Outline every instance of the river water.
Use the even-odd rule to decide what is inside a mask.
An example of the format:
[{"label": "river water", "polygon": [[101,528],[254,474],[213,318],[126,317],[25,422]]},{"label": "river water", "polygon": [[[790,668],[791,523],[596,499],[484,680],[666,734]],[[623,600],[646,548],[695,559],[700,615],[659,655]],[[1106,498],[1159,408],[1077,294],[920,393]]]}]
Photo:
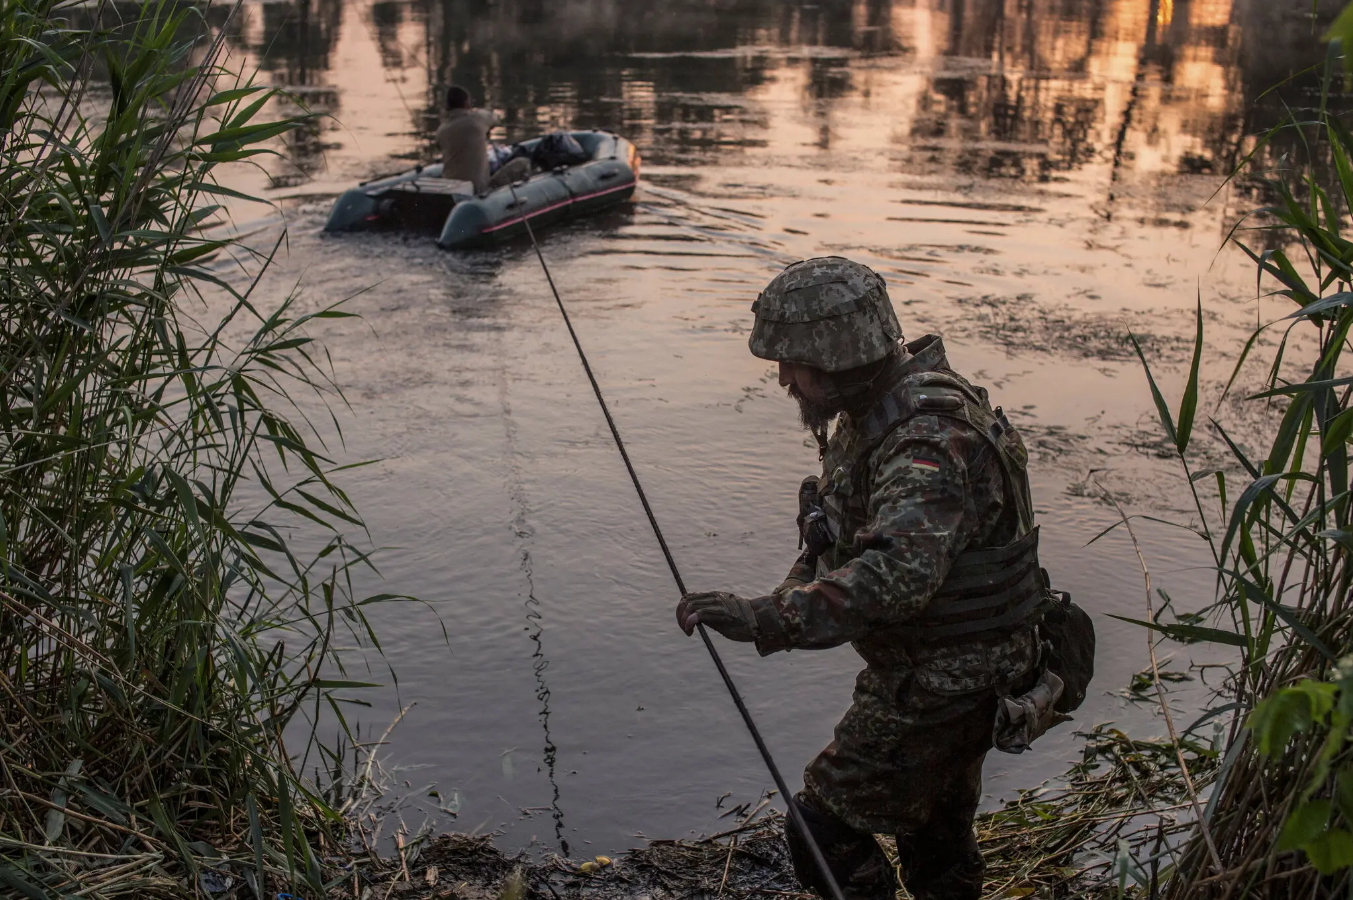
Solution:
[{"label": "river water", "polygon": [[[382,607],[375,618],[398,688],[375,655],[369,668],[386,683],[359,717],[374,735],[410,706],[381,754],[408,823],[499,833],[500,846],[592,853],[728,826],[720,814],[771,784],[702,646],[674,627],[675,591],[528,244],[475,253],[440,253],[427,236],[321,234],[331,199],[351,183],[429,159],[441,90],[455,81],[504,114],[498,138],[511,141],[563,126],[610,128],[633,140],[643,157],[642,185],[632,204],[543,234],[541,244],[689,586],[757,595],[778,583],[795,556],[795,489],[818,460],[770,366],[746,353],[750,301],[784,263],[812,255],[847,254],[884,274],[908,338],[941,331],[955,367],[991,389],[1029,443],[1046,567],[1097,618],[1100,673],[1077,724],[1111,720],[1144,737],[1164,733],[1156,708],[1124,698],[1122,689],[1147,662],[1142,632],[1107,615],[1144,616],[1141,571],[1123,535],[1085,545],[1116,517],[1099,484],[1139,513],[1190,521],[1186,488],[1162,443],[1127,328],[1140,335],[1169,397],[1177,398],[1192,341],[1194,303],[1201,297],[1210,340],[1203,396],[1216,400],[1234,351],[1258,316],[1252,267],[1223,241],[1258,195],[1222,179],[1276,114],[1259,93],[1322,55],[1305,0],[679,0],[638,7],[613,0],[249,0],[231,27],[234,57],[325,115],[288,140],[283,157],[231,175],[232,184],[271,199],[289,222],[289,244],[259,296],[295,289],[308,309],[343,298],[363,317],[321,331],[348,397],[346,459],[382,459],[345,480],[369,523],[385,588],[427,601]],[[759,658],[746,645],[722,645],[730,668],[791,783],[847,706],[858,661],[850,649]],[[1155,582],[1189,610],[1212,599],[1204,545],[1187,532],[1142,521],[1139,532]],[[1022,757],[993,754],[987,765],[987,805],[1063,770],[1079,749],[1068,726]],[[1198,668],[1175,690],[1182,728],[1207,694]]]}]

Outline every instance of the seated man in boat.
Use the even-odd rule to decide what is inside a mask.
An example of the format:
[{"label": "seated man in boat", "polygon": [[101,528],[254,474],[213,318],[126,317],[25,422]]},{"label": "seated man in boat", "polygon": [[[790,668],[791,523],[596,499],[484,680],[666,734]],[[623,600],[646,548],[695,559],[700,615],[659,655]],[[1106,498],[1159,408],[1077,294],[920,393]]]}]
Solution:
[{"label": "seated man in boat", "polygon": [[435,135],[442,155],[443,168],[442,177],[471,182],[477,194],[524,179],[530,174],[530,161],[521,157],[505,162],[490,176],[488,148],[488,132],[497,123],[493,111],[473,108],[471,95],[465,88],[453,86],[448,89],[446,104],[449,114]]}]

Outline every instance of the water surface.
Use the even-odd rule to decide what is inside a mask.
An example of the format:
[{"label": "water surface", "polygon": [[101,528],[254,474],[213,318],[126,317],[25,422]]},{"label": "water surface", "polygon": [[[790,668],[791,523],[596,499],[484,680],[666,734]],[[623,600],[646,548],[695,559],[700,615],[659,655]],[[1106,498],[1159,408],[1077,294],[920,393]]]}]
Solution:
[{"label": "water surface", "polygon": [[[546,255],[689,586],[760,594],[778,583],[795,556],[795,487],[818,461],[769,365],[746,353],[750,301],[783,264],[809,255],[847,254],[884,274],[908,338],[943,332],[955,367],[992,390],[1029,443],[1046,567],[1097,618],[1100,672],[1078,724],[1113,720],[1145,736],[1164,732],[1156,710],[1119,693],[1146,661],[1143,633],[1107,615],[1144,616],[1142,576],[1122,535],[1085,545],[1115,518],[1100,484],[1137,510],[1186,522],[1193,514],[1176,466],[1163,446],[1126,329],[1141,335],[1170,397],[1178,396],[1199,296],[1218,352],[1204,369],[1211,404],[1229,370],[1223,356],[1276,301],[1257,304],[1251,268],[1223,239],[1259,196],[1252,183],[1222,184],[1278,107],[1255,103],[1262,90],[1321,57],[1307,0],[827,0],[674,0],[642,9],[616,0],[298,0],[247,3],[231,38],[234,55],[324,114],[287,144],[285,157],[231,177],[278,203],[291,225],[287,252],[262,293],[299,289],[308,308],[349,296],[363,322],[339,322],[324,333],[353,410],[345,423],[348,456],[384,460],[347,480],[379,546],[385,586],[428,601],[383,609],[377,622],[399,684],[377,692],[361,719],[377,733],[412,703],[381,758],[408,799],[405,821],[500,833],[502,846],[603,853],[651,837],[720,831],[731,803],[754,800],[771,784],[703,649],[673,625],[674,589],[529,246],[461,255],[438,252],[427,236],[321,234],[331,198],[349,184],[430,158],[441,91],[455,81],[504,114],[499,138],[510,141],[562,126],[611,128],[633,140],[643,156],[643,184],[631,205],[542,235]],[[748,646],[724,645],[731,670],[790,780],[830,738],[860,665],[850,649],[759,658]],[[1186,532],[1143,522],[1140,533],[1156,583],[1188,610],[1211,600],[1204,546]],[[1078,746],[1065,727],[1024,756],[991,755],[987,804],[1062,770]],[[1181,727],[1207,691],[1197,670],[1178,692]],[[1285,95],[1298,102],[1309,89],[1299,80]]]}]

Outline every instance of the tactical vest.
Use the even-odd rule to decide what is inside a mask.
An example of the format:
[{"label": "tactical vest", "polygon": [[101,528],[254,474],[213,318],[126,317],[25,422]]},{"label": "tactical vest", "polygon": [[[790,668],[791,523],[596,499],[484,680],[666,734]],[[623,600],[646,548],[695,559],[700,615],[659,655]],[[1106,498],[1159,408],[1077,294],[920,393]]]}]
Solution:
[{"label": "tactical vest", "polygon": [[923,614],[903,627],[889,630],[890,635],[931,647],[1004,638],[1035,625],[1050,594],[1037,555],[1038,539],[1027,476],[1027,453],[1002,411],[991,409],[985,390],[972,386],[952,372],[934,369],[905,377],[847,434],[841,445],[829,447],[825,455],[826,470],[819,482],[819,498],[833,544],[817,556],[818,577],[853,559],[855,534],[868,522],[867,472],[869,459],[893,431],[916,416],[926,415],[962,421],[981,433],[1002,467],[1006,504],[1012,504],[1018,517],[1017,536],[1006,546],[968,549],[960,553]]}]

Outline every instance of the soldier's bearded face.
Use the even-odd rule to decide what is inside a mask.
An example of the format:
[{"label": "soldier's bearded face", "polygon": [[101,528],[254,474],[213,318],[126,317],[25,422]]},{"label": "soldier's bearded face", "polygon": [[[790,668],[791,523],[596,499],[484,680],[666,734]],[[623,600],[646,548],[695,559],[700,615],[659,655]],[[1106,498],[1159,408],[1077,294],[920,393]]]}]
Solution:
[{"label": "soldier's bearded face", "polygon": [[806,429],[817,431],[824,429],[835,415],[841,411],[839,400],[833,399],[829,390],[829,375],[813,367],[797,363],[781,362],[779,366],[779,383],[798,404],[800,421]]}]

